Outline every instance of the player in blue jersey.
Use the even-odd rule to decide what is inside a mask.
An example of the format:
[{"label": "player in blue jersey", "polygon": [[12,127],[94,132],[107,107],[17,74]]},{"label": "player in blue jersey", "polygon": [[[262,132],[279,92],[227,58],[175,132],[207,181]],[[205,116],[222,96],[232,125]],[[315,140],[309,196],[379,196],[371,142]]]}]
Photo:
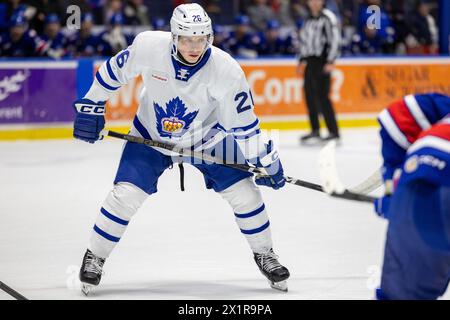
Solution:
[{"label": "player in blue jersey", "polygon": [[9,31],[1,35],[0,36],[0,56],[5,57],[37,57],[44,44],[35,31],[28,28],[28,23],[22,12],[18,12],[11,17],[9,27]]},{"label": "player in blue jersey", "polygon": [[[132,45],[103,63],[96,74],[93,84],[83,99],[77,100],[74,105],[77,112],[74,127],[74,137],[92,143],[100,138],[100,133],[104,126],[105,101],[121,86],[141,74],[143,82],[139,106],[130,134],[208,153],[228,160],[238,158],[265,170],[268,175],[256,177],[256,183],[278,189],[284,186],[283,168],[272,142],[265,144],[261,137],[259,122],[255,114],[250,89],[242,69],[230,55],[212,45],[213,39],[211,20],[199,4],[184,4],[175,8],[171,21],[171,32],[147,31],[137,35]],[[172,152],[126,142],[112,190],[107,197],[99,213],[80,272],[80,278],[84,285],[83,289],[86,294],[92,285],[99,285],[103,264],[123,235],[131,219],[148,196],[157,192],[157,183],[161,174],[173,164]],[[249,244],[258,267],[274,288],[286,291],[289,271],[280,264],[272,248],[271,228],[261,193],[251,174],[215,164],[194,162],[194,166],[204,174],[206,187],[219,193],[231,206],[237,223]]]},{"label": "player in blue jersey", "polygon": [[40,49],[40,55],[52,58],[57,59],[68,56],[68,40],[66,36],[61,32],[61,27],[60,23],[59,18],[56,14],[50,14],[46,16],[44,24],[44,33],[41,38],[44,44]]},{"label": "player in blue jersey", "polygon": [[257,57],[258,54],[257,49],[261,41],[261,39],[259,35],[251,30],[250,25],[250,20],[248,16],[244,15],[238,15],[235,19],[235,30],[229,33],[227,39],[225,40],[224,47],[230,52],[234,55],[243,57],[252,58]]},{"label": "player in blue jersey", "polygon": [[379,115],[381,127],[382,151],[384,162],[384,176],[386,195],[375,202],[375,212],[389,220],[384,256],[381,284],[376,293],[378,299],[436,299],[445,293],[450,277],[450,97],[438,94],[424,94],[420,95],[409,95],[393,103]]},{"label": "player in blue jersey", "polygon": [[86,13],[81,15],[81,21],[80,30],[72,35],[69,40],[69,44],[68,48],[72,56],[77,57],[84,57],[95,56],[100,55],[99,49],[100,43],[100,38],[92,33],[93,23],[93,17],[90,13]]},{"label": "player in blue jersey", "polygon": [[273,19],[268,21],[267,22],[265,31],[258,34],[261,40],[257,48],[259,55],[267,55],[271,56],[282,55],[294,55],[296,52],[296,48],[293,39],[290,34],[285,35],[287,36],[282,37],[280,33],[280,24],[278,20]]},{"label": "player in blue jersey", "polygon": [[106,31],[102,32],[99,36],[100,41],[99,48],[100,54],[103,56],[110,56],[116,54],[127,47],[132,41],[132,37],[124,31],[123,27],[124,21],[123,15],[120,13],[115,13],[110,19],[109,24]]}]

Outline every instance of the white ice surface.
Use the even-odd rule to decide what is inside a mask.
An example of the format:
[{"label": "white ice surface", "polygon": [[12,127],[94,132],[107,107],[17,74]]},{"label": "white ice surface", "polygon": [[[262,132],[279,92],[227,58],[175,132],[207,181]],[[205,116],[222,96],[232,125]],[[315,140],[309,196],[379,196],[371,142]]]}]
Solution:
[{"label": "white ice surface", "polygon": [[[106,263],[102,283],[88,299],[372,299],[380,276],[387,223],[375,215],[370,204],[334,199],[315,191],[292,185],[288,185],[279,191],[262,188],[271,223],[275,250],[281,261],[291,272],[288,293],[277,292],[270,288],[254,263],[250,249],[235,223],[233,214],[227,203],[212,191],[205,190],[202,175],[193,167],[186,165],[186,192],[179,191],[179,174],[177,168],[166,171],[159,181],[158,193],[151,196],[133,219],[121,241]],[[122,141],[110,139],[93,145],[73,140],[5,142],[0,143],[0,279],[30,299],[87,299],[78,291],[77,274],[98,211],[112,184],[122,147]],[[337,164],[341,178],[346,186],[353,186],[371,174],[381,163],[379,152],[379,141],[376,129],[348,129],[343,131],[343,144],[337,151]],[[279,133],[280,155],[287,175],[318,183],[317,158],[319,147],[299,147],[298,141],[299,132],[289,131]],[[0,299],[12,299],[5,293],[0,291]]]}]

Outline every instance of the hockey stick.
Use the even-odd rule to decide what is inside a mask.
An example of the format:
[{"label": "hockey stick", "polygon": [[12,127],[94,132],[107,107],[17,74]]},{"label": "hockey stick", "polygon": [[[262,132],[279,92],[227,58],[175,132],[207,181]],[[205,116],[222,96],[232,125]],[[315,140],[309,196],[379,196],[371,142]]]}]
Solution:
[{"label": "hockey stick", "polygon": [[336,141],[331,141],[320,151],[318,160],[319,168],[319,173],[324,187],[324,191],[329,194],[345,192],[346,189],[353,193],[362,194],[367,194],[379,187],[382,183],[382,179],[380,169],[378,169],[370,176],[362,182],[353,188],[345,189],[339,177],[336,166],[335,155]]},{"label": "hockey stick", "polygon": [[11,288],[1,281],[0,282],[0,289],[1,289],[13,297],[18,300],[29,300],[26,298],[22,295],[13,289]]},{"label": "hockey stick", "polygon": [[[264,171],[258,168],[249,166],[244,164],[226,163],[222,160],[200,152],[196,152],[192,150],[177,147],[173,145],[148,139],[143,138],[111,131],[104,130],[102,133],[103,136],[108,136],[136,143],[144,144],[150,147],[155,147],[165,149],[176,153],[182,156],[193,158],[202,159],[206,161],[222,165],[243,171],[251,172],[258,175],[267,175]],[[365,202],[373,202],[376,198],[362,194],[354,193],[346,189],[343,193],[332,193],[331,196],[344,199]],[[324,189],[320,185],[291,177],[285,176],[286,182],[317,191],[324,192]]]},{"label": "hockey stick", "polygon": [[368,194],[382,185],[383,183],[381,171],[381,167],[374,172],[374,173],[359,184],[351,188],[349,188],[349,190],[356,193],[367,194]]}]

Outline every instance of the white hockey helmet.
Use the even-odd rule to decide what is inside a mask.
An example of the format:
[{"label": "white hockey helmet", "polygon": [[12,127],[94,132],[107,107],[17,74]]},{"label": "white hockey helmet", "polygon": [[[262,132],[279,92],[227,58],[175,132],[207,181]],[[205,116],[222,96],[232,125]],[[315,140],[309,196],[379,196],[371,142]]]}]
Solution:
[{"label": "white hockey helmet", "polygon": [[172,50],[172,55],[177,59],[177,52],[178,36],[207,36],[207,43],[205,50],[213,44],[213,32],[211,20],[205,10],[197,3],[190,3],[188,4],[181,4],[174,9],[170,22],[173,43]]}]

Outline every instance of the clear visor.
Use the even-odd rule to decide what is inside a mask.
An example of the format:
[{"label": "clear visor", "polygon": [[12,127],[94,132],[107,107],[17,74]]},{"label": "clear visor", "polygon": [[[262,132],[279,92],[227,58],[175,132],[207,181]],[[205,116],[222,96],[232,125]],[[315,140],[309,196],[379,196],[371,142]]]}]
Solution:
[{"label": "clear visor", "polygon": [[210,38],[210,35],[207,35],[203,36],[178,36],[178,47],[180,47],[192,49],[204,49],[207,47],[209,38]]}]

